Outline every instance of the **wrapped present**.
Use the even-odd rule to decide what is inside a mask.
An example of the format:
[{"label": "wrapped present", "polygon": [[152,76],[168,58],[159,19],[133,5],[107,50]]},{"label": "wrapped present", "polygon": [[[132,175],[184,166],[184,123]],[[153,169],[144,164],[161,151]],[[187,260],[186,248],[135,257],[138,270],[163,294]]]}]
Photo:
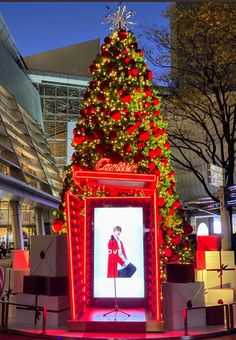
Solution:
[{"label": "wrapped present", "polygon": [[220,250],[221,248],[221,236],[219,235],[209,235],[207,236],[197,236],[197,250],[202,251],[209,251]]},{"label": "wrapped present", "polygon": [[[167,282],[162,283],[163,301],[163,318],[165,323],[165,327],[169,330],[176,330],[183,329],[183,311],[186,306],[187,308],[188,301],[192,300],[191,301],[192,307],[200,307],[205,306],[205,301],[204,282],[177,283]],[[206,319],[205,308],[199,309],[193,309],[188,312],[188,323],[189,327],[198,327],[206,325]]]},{"label": "wrapped present", "polygon": [[6,271],[5,286],[5,290],[14,294],[23,292],[23,286],[24,278],[25,276],[29,276],[29,273],[30,269],[21,269],[7,268]]},{"label": "wrapped present", "polygon": [[31,237],[31,256],[30,275],[40,276],[59,277],[64,277],[68,275],[67,246],[67,240],[66,235],[36,235]]},{"label": "wrapped present", "polygon": [[199,269],[205,269],[206,267],[205,251],[196,251],[196,268]]},{"label": "wrapped present", "polygon": [[166,270],[167,268],[167,282],[184,283],[190,282],[194,282],[194,265],[192,264],[179,264],[167,263]]},{"label": "wrapped present", "polygon": [[29,251],[27,250],[14,250],[13,252],[13,256],[12,265],[13,269],[28,269],[29,267]]},{"label": "wrapped present", "polygon": [[206,284],[207,288],[224,288],[228,287],[232,288],[235,286],[234,279],[235,264],[234,263],[234,251],[206,251],[205,253],[206,269],[207,273]]},{"label": "wrapped present", "polygon": [[230,288],[220,288],[216,289],[207,289],[205,298],[207,306],[208,305],[215,305],[219,303],[219,300],[225,304],[229,304],[233,302],[234,302],[234,290]]},{"label": "wrapped present", "polygon": [[215,306],[207,307],[206,310],[206,324],[211,326],[212,325],[223,325],[224,323],[224,306],[220,305],[219,306]]},{"label": "wrapped present", "polygon": [[[47,309],[47,325],[51,327],[65,326],[69,317],[69,299],[68,295],[58,296],[47,296],[41,295],[36,298],[35,295],[27,294],[18,294],[16,297],[16,302],[19,304],[23,304],[31,306],[45,306]],[[30,310],[26,307],[23,309],[17,305],[16,310],[16,324],[23,324],[29,327],[34,326],[35,318],[35,311]],[[38,317],[37,323],[38,322],[40,326],[42,322],[43,313],[41,312],[37,315]]]},{"label": "wrapped present", "polygon": [[219,235],[211,235],[207,236],[197,236],[197,250],[200,251],[216,251],[221,249],[221,236]]}]

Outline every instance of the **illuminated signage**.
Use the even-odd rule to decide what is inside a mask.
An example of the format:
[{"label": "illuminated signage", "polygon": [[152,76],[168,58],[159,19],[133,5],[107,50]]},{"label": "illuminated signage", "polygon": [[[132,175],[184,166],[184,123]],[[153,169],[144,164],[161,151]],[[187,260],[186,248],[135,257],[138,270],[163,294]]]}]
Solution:
[{"label": "illuminated signage", "polygon": [[111,162],[112,161],[108,158],[103,158],[97,162],[95,166],[95,169],[98,171],[105,171],[124,172],[134,172],[136,171],[138,166],[133,164],[129,164],[124,162],[115,163],[115,164]]}]

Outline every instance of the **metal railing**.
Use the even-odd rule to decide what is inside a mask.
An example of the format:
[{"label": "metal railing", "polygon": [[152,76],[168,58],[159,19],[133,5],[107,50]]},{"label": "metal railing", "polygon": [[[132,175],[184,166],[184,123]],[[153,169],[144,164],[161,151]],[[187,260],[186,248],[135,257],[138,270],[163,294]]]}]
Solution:
[{"label": "metal railing", "polygon": [[[193,307],[189,308],[185,307],[183,312],[184,316],[184,335],[189,335],[188,332],[188,311],[193,310],[205,309],[215,307],[224,307],[224,315],[226,322],[226,328],[227,332],[234,328],[233,315],[233,309],[232,305],[236,304],[236,303],[231,303],[233,304],[220,304],[209,306]],[[233,324],[233,328],[232,326]]]},{"label": "metal railing", "polygon": [[15,306],[16,306],[16,308],[24,310],[33,310],[36,312],[43,312],[42,325],[42,334],[44,335],[46,332],[46,323],[47,311],[46,307],[42,306],[35,306],[23,304],[16,303],[12,303],[4,300],[0,300],[0,302],[2,305],[1,325],[1,330],[4,332],[6,332],[8,328],[8,321],[9,307],[10,305]]}]

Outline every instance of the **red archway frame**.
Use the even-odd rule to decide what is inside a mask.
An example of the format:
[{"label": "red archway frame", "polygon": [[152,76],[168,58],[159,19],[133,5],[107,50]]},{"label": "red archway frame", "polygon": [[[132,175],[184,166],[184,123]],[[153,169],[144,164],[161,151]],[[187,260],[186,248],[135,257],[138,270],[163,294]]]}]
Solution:
[{"label": "red archway frame", "polygon": [[[157,176],[152,174],[123,173],[111,172],[85,171],[74,171],[73,175],[77,190],[76,195],[71,193],[70,191],[66,192],[66,212],[67,228],[68,250],[69,274],[69,288],[71,307],[71,320],[79,320],[83,315],[87,306],[91,304],[91,288],[93,277],[91,274],[91,257],[93,257],[91,244],[92,236],[88,226],[86,208],[89,200],[93,199],[100,200],[92,193],[102,186],[106,193],[106,198],[109,198],[123,201],[136,202],[144,200],[149,201],[150,207],[150,221],[153,231],[150,235],[147,246],[147,251],[145,255],[147,267],[145,275],[146,283],[147,306],[151,312],[153,321],[161,321],[160,292],[160,268],[158,238],[159,234],[158,221],[157,192],[156,188],[157,182]],[[90,188],[90,196],[84,197],[85,188]]]}]

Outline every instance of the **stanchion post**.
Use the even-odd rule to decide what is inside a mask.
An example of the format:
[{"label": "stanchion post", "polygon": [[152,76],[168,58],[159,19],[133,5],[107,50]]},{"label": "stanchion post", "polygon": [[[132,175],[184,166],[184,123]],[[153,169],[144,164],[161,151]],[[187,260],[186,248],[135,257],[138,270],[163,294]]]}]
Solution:
[{"label": "stanchion post", "polygon": [[230,328],[229,313],[229,305],[225,305],[224,308],[225,306],[226,316],[226,324],[227,330],[228,332]]},{"label": "stanchion post", "polygon": [[1,322],[1,326],[3,332],[5,329],[5,296],[2,301],[2,309]]},{"label": "stanchion post", "polygon": [[44,335],[46,331],[46,315],[47,313],[45,305],[43,308],[43,317],[42,332],[43,336]]},{"label": "stanchion post", "polygon": [[184,335],[188,335],[188,324],[187,320],[188,322],[187,317],[187,309],[185,306],[184,310],[183,314],[184,312]]}]

